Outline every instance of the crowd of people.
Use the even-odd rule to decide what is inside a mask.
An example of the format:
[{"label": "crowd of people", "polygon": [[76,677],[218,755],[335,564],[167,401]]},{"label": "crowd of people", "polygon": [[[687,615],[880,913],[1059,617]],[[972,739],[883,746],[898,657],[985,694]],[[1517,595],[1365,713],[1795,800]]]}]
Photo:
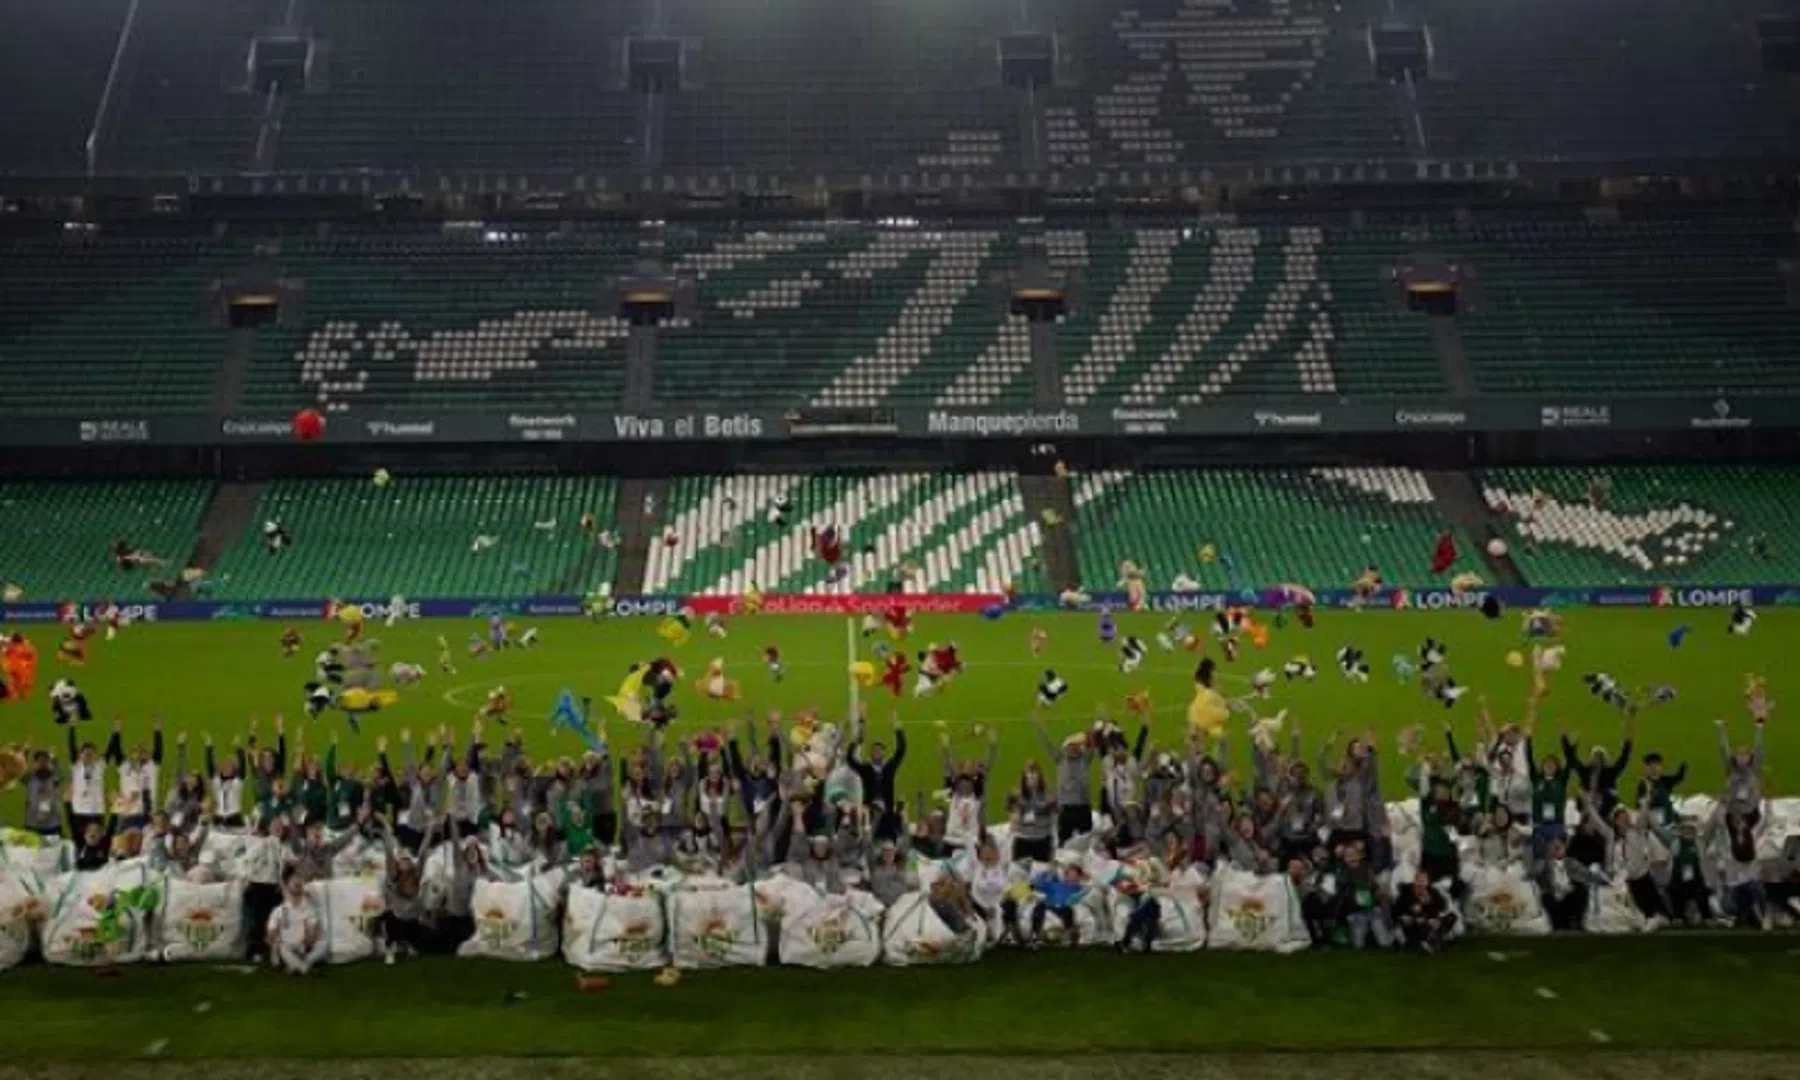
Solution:
[{"label": "crowd of people", "polygon": [[[843,731],[808,714],[746,719],[685,740],[647,723],[633,749],[596,718],[597,747],[579,758],[533,760],[516,726],[495,746],[478,718],[463,738],[450,729],[369,737],[374,755],[358,764],[332,733],[318,747],[278,717],[221,747],[149,724],[149,739],[128,745],[123,720],[97,745],[79,720],[66,724],[67,746],[26,748],[24,814],[11,838],[68,845],[68,870],[89,873],[126,860],[193,882],[241,878],[250,955],[298,972],[318,962],[320,915],[305,886],[330,877],[346,849],[377,851],[383,901],[376,939],[389,961],[412,952],[455,949],[474,932],[471,904],[478,884],[562,870],[568,884],[625,893],[648,875],[679,873],[742,885],[784,877],[825,897],[864,894],[886,907],[919,893],[946,927],[996,945],[1082,944],[1096,930],[1077,914],[1095,891],[1105,889],[1120,918],[1097,936],[1120,950],[1155,948],[1174,910],[1207,912],[1212,884],[1227,872],[1281,880],[1312,946],[1439,948],[1481,917],[1472,888],[1481,873],[1503,872],[1529,884],[1554,930],[1582,930],[1606,895],[1628,899],[1643,930],[1672,924],[1771,927],[1800,917],[1800,825],[1776,819],[1759,780],[1769,704],[1758,689],[1749,694],[1751,742],[1735,747],[1722,720],[1718,732],[1725,785],[1710,799],[1682,801],[1687,769],[1645,753],[1634,789],[1620,788],[1634,751],[1630,717],[1616,753],[1541,734],[1534,694],[1519,723],[1495,723],[1484,704],[1462,741],[1447,723],[1438,750],[1414,727],[1392,749],[1415,797],[1390,804],[1382,796],[1388,754],[1372,731],[1346,741],[1331,735],[1308,761],[1299,725],[1257,724],[1163,748],[1104,719],[1067,734],[1035,721],[1044,753],[1014,776],[997,776],[998,730],[938,734],[936,784],[907,790],[908,729],[896,719],[886,740],[859,714]],[[233,837],[230,860],[215,857],[217,836]]]}]

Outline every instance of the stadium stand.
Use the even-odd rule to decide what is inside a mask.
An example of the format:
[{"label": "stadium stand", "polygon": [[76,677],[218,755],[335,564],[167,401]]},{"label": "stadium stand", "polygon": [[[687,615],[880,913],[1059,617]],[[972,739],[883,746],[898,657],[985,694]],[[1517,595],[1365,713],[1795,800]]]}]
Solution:
[{"label": "stadium stand", "polygon": [[792,405],[845,406],[1012,403],[1029,399],[1029,348],[1024,321],[1005,314],[997,293],[985,287],[990,276],[1016,260],[1017,233],[988,229],[881,228],[857,225],[795,224],[763,231],[670,226],[670,271],[697,282],[699,315],[666,319],[660,336],[656,396],[665,402],[722,401]]},{"label": "stadium stand", "polygon": [[116,43],[130,0],[94,0],[77,4],[47,4],[39,0],[0,0],[0,93],[0,173],[58,175],[80,175],[85,168],[85,140],[92,129]]},{"label": "stadium stand", "polygon": [[1011,26],[1012,5],[958,0],[875,0],[854,4],[822,4],[777,0],[748,5],[692,0],[664,0],[668,32],[695,44],[684,64],[685,89],[668,96],[665,163],[674,166],[781,169],[832,166],[869,169],[1000,166],[1020,162],[1018,96],[999,85],[995,43]]},{"label": "stadium stand", "polygon": [[283,406],[305,402],[340,411],[357,406],[572,408],[616,404],[623,378],[625,323],[605,307],[607,279],[628,272],[635,233],[604,230],[562,233],[512,232],[447,236],[429,231],[283,240],[278,260],[282,275],[305,285],[305,317],[296,325],[260,333],[243,400],[250,405]]},{"label": "stadium stand", "polygon": [[[736,595],[755,585],[772,592],[883,591],[896,579],[912,592],[999,592],[1037,558],[1042,539],[1038,524],[1028,519],[1012,473],[980,472],[964,474],[899,473],[870,476],[749,475],[677,479],[668,503],[662,539],[651,545],[644,584],[645,593]],[[844,578],[836,581],[813,547],[813,531],[834,525],[849,529],[843,549]]]},{"label": "stadium stand", "polygon": [[1285,395],[1330,392],[1335,385],[1328,346],[1335,334],[1322,303],[1328,294],[1322,281],[1319,254],[1324,235],[1318,227],[1193,229],[1165,227],[1090,234],[1086,248],[1099,265],[1093,278],[1096,311],[1071,321],[1064,337],[1065,392],[1071,404],[1082,405],[1098,399],[1139,406],[1170,402],[1195,405],[1224,394]]},{"label": "stadium stand", "polygon": [[1049,165],[1223,163],[1337,160],[1367,162],[1404,158],[1408,149],[1389,86],[1374,77],[1363,29],[1378,4],[1267,3],[1262,0],[1146,0],[1120,5],[1054,0],[1049,5],[1060,48],[1067,51],[1068,82],[1045,95],[1046,148]]},{"label": "stadium stand", "polygon": [[1332,343],[1330,378],[1317,380],[1325,391],[1353,397],[1445,393],[1449,388],[1425,318],[1396,306],[1383,294],[1385,274],[1416,247],[1404,230],[1393,226],[1373,225],[1355,229],[1331,228],[1324,251],[1326,281],[1320,285],[1319,296],[1333,323],[1327,339]]},{"label": "stadium stand", "polygon": [[[8,480],[0,484],[0,517],[7,525],[0,533],[0,577],[22,589],[27,599],[43,601],[113,599],[123,604],[152,599],[145,585],[150,578],[173,576],[191,552],[211,484],[199,480],[143,481],[41,482]],[[169,561],[169,568],[122,571],[111,558],[112,545],[119,539]]]},{"label": "stadium stand", "polygon": [[[1695,583],[1728,584],[1792,580],[1799,556],[1786,542],[1800,524],[1800,512],[1789,495],[1800,481],[1800,469],[1781,467],[1675,466],[1671,467],[1533,468],[1490,470],[1481,477],[1482,495],[1510,538],[1512,556],[1532,584],[1542,586],[1645,585]],[[1611,489],[1596,506],[1589,498],[1589,483],[1603,475]]]},{"label": "stadium stand", "polygon": [[295,101],[284,121],[276,164],[283,170],[359,169],[463,169],[507,171],[524,167],[564,169],[629,167],[639,160],[638,101],[625,91],[622,39],[635,28],[635,4],[569,0],[535,0],[528,4],[456,4],[451,18],[437,0],[305,0],[304,24],[325,47],[328,82]]},{"label": "stadium stand", "polygon": [[1458,322],[1480,389],[1488,393],[1530,392],[1548,389],[1578,393],[1791,393],[1800,388],[1800,324],[1785,296],[1779,261],[1796,253],[1793,225],[1773,218],[1705,216],[1622,222],[1613,224],[1513,218],[1477,222],[1463,230],[1434,231],[1434,239],[1472,260],[1486,284],[1492,309],[1459,317]]},{"label": "stadium stand", "polygon": [[204,408],[224,354],[226,330],[207,323],[203,315],[206,286],[230,270],[234,246],[191,235],[91,237],[75,234],[0,240],[0,363],[5,371],[7,408],[12,415],[80,413],[90,418],[121,412],[133,416]]},{"label": "stadium stand", "polygon": [[[616,556],[579,529],[580,514],[591,511],[602,521],[611,521],[618,484],[607,477],[409,477],[387,488],[372,487],[367,480],[282,481],[265,491],[255,521],[226,548],[213,572],[214,598],[256,600],[336,597],[521,597],[555,592],[580,594],[612,583]],[[263,546],[261,522],[282,522],[294,533],[294,546],[271,555]],[[492,537],[494,544],[477,548],[476,537]]]},{"label": "stadium stand", "polygon": [[[1346,586],[1371,565],[1377,567],[1391,585],[1426,585],[1433,542],[1444,526],[1422,473],[1407,469],[1364,468],[1360,469],[1167,471],[1163,472],[1100,471],[1077,474],[1073,481],[1077,521],[1074,540],[1083,587],[1102,591],[1114,588],[1122,561],[1131,560],[1143,568],[1153,589],[1167,589],[1176,576],[1185,573],[1205,589],[1238,589],[1288,581],[1319,588]],[[1482,571],[1466,543],[1460,559],[1450,572]],[[1200,551],[1212,544],[1217,558],[1208,562]]]},{"label": "stadium stand", "polygon": [[287,0],[237,0],[225,6],[204,0],[139,0],[137,17],[121,58],[121,76],[116,109],[105,129],[105,142],[99,153],[101,171],[110,174],[148,174],[180,171],[239,172],[252,168],[252,157],[265,100],[248,85],[247,56],[256,33],[281,24]]},{"label": "stadium stand", "polygon": [[1648,158],[1790,158],[1800,134],[1790,81],[1758,68],[1752,23],[1779,6],[1760,0],[1714,0],[1702,5],[1679,0],[1511,0],[1504,4],[1471,4],[1456,0],[1416,0],[1410,6],[1430,33],[1432,77],[1417,92],[1428,151],[1436,158],[1617,162]]}]

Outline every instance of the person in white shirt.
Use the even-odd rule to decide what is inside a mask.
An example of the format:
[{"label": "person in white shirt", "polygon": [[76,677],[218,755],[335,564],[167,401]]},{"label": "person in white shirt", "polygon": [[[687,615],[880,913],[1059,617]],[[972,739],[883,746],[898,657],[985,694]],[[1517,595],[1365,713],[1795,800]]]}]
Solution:
[{"label": "person in white shirt", "polygon": [[69,794],[69,811],[71,834],[78,837],[83,835],[88,824],[103,822],[107,815],[105,762],[91,741],[77,746],[73,727],[68,727],[68,748],[70,761]]},{"label": "person in white shirt", "polygon": [[148,752],[142,744],[134,745],[127,755],[122,742],[122,719],[115,718],[111,735],[103,757],[118,773],[118,786],[113,805],[121,820],[121,828],[137,828],[142,826],[159,804],[160,769],[163,759],[163,737],[161,715],[154,716],[153,742]]},{"label": "person in white shirt", "polygon": [[323,919],[317,906],[306,893],[302,876],[291,871],[284,878],[282,903],[270,916],[267,927],[273,966],[294,975],[307,975],[326,955],[328,942]]}]

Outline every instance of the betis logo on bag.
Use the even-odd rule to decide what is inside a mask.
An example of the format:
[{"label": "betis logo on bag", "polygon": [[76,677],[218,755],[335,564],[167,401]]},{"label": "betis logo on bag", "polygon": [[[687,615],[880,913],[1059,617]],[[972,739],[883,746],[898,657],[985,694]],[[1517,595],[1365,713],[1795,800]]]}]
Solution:
[{"label": "betis logo on bag", "polygon": [[1236,905],[1226,911],[1227,921],[1233,926],[1240,939],[1246,943],[1258,943],[1273,926],[1276,920],[1260,896],[1249,895],[1238,898]]},{"label": "betis logo on bag", "polygon": [[20,941],[28,940],[32,926],[43,918],[44,912],[42,903],[35,897],[26,896],[8,907],[0,909],[0,937],[5,937]]},{"label": "betis logo on bag", "polygon": [[1507,932],[1523,915],[1523,907],[1517,895],[1510,889],[1502,888],[1475,900],[1473,905],[1477,919],[1480,923],[1501,932]]},{"label": "betis logo on bag", "polygon": [[847,912],[839,911],[825,916],[813,925],[809,933],[810,939],[823,955],[829,956],[834,955],[848,942],[850,935],[847,926]]},{"label": "betis logo on bag", "polygon": [[721,914],[715,911],[707,915],[693,939],[696,947],[702,954],[713,960],[723,962],[728,958],[735,944],[735,935],[728,920]]},{"label": "betis logo on bag", "polygon": [[496,949],[503,948],[514,935],[518,927],[518,921],[512,918],[506,910],[498,906],[492,906],[479,913],[477,928],[477,936],[487,947]]},{"label": "betis logo on bag", "polygon": [[623,959],[635,962],[653,950],[656,944],[651,921],[645,918],[637,918],[625,922],[621,927],[615,948]]},{"label": "betis logo on bag", "polygon": [[179,932],[182,938],[195,953],[204,953],[223,937],[224,929],[219,920],[218,913],[210,909],[199,908],[187,912],[179,924]]},{"label": "betis logo on bag", "polygon": [[372,935],[377,921],[385,910],[385,903],[379,893],[369,892],[362,897],[358,910],[353,919],[354,924],[362,935]]}]

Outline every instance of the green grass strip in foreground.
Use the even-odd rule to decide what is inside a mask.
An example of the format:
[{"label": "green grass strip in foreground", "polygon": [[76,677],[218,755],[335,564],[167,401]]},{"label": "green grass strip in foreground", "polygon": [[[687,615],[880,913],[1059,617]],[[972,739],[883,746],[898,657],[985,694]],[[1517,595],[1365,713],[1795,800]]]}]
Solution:
[{"label": "green grass strip in foreground", "polygon": [[571,968],[555,963],[519,965],[445,959],[336,969],[310,980],[216,968],[136,967],[110,978],[82,970],[29,967],[0,975],[0,1008],[11,1062],[159,1056],[179,1058],[661,1057],[665,1056],[961,1053],[1032,1055],[1291,1050],[1595,1049],[1800,1050],[1791,1004],[1800,998],[1800,936],[1738,936],[1513,939],[1466,942],[1440,957],[1313,952],[1290,957],[1222,953],[1122,958],[1106,953],[999,953],[973,967],[815,972],[782,968],[689,974],[674,988],[655,987],[646,975],[621,978],[601,994],[578,993]]}]

